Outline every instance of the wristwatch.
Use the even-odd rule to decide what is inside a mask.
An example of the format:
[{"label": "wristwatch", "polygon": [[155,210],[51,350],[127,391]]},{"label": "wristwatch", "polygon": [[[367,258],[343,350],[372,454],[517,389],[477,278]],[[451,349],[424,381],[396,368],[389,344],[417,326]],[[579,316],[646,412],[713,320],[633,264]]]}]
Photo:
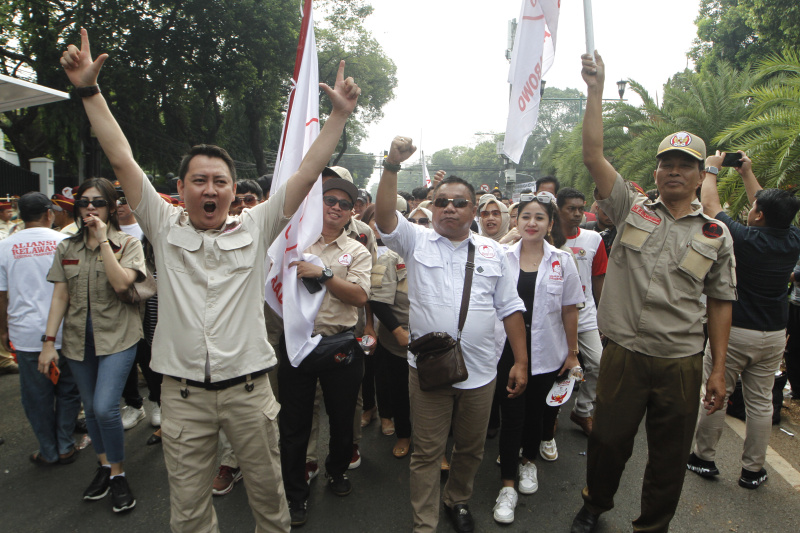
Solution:
[{"label": "wristwatch", "polygon": [[90,97],[95,95],[101,93],[101,91],[98,85],[93,85],[91,86],[77,87],[73,89],[71,94],[71,98],[76,99],[80,99]]},{"label": "wristwatch", "polygon": [[45,333],[41,338],[41,342],[54,342],[56,341],[56,337],[54,336],[47,336]]},{"label": "wristwatch", "polygon": [[323,284],[329,280],[333,277],[333,273],[330,267],[324,267],[322,274],[318,279],[319,283]]},{"label": "wristwatch", "polygon": [[719,171],[720,170],[716,167],[712,166],[707,166],[704,170],[709,173],[716,175],[718,175]]}]

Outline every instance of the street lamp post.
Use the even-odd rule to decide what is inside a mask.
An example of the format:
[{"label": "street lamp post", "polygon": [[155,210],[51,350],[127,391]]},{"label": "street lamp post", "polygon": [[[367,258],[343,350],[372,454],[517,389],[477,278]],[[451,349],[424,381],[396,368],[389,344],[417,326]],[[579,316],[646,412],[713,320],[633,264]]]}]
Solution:
[{"label": "street lamp post", "polygon": [[627,84],[627,80],[621,80],[617,82],[617,86],[620,99],[622,101],[623,97]]}]

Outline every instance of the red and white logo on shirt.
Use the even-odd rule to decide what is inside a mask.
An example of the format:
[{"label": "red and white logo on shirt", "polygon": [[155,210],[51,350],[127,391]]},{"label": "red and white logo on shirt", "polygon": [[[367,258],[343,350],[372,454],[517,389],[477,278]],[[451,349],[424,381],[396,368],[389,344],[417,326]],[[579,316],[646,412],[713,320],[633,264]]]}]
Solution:
[{"label": "red and white logo on shirt", "polygon": [[352,262],[352,255],[348,253],[344,253],[338,260],[339,263],[345,266],[349,266]]},{"label": "red and white logo on shirt", "polygon": [[491,246],[487,245],[482,245],[478,247],[478,252],[484,257],[490,259],[495,257],[495,252],[493,248]]}]

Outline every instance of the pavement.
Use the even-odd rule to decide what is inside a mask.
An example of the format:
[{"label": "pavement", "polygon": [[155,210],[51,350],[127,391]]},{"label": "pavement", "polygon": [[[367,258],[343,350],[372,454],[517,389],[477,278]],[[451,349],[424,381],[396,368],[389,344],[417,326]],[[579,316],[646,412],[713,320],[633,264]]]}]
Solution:
[{"label": "pavement", "polygon": [[[138,503],[131,512],[120,515],[112,513],[110,499],[85,503],[80,496],[92,478],[97,462],[91,448],[84,450],[74,464],[49,467],[35,466],[27,458],[38,446],[19,402],[19,382],[16,375],[0,376],[0,436],[6,440],[0,447],[0,527],[4,533],[31,532],[132,532],[155,533],[169,531],[169,490],[161,447],[144,445],[153,430],[147,419],[126,433],[126,473]],[[737,432],[744,427],[733,420],[726,426],[718,448],[717,463],[722,474],[715,480],[705,480],[687,471],[681,502],[671,525],[671,532],[797,532],[800,509],[800,475],[798,469],[800,426],[787,417],[779,427],[774,426],[768,463],[769,480],[755,492],[738,487],[742,438]],[[390,455],[395,438],[382,435],[377,420],[364,430],[362,444],[362,465],[349,473],[354,492],[343,499],[326,490],[324,474],[312,481],[308,523],[296,531],[309,532],[409,532],[412,527],[409,493],[409,457],[399,460]],[[474,494],[470,505],[478,531],[529,532],[566,532],[582,503],[580,491],[584,484],[587,439],[569,419],[569,407],[561,411],[557,442],[560,456],[556,462],[538,461],[540,490],[534,495],[520,495],[514,524],[505,526],[494,523],[491,511],[500,488],[497,438],[486,441],[486,452],[475,482]],[[637,436],[634,452],[621,481],[615,508],[601,517],[597,533],[631,531],[631,521],[638,517],[641,483],[647,455],[644,427]],[[229,495],[213,498],[222,533],[254,531],[255,523],[248,507],[245,483],[239,483]],[[444,513],[440,514],[439,532],[454,531]],[[323,414],[321,435],[327,435],[326,419]],[[320,453],[323,458],[327,447],[321,442]],[[795,435],[790,437],[780,427]]]}]

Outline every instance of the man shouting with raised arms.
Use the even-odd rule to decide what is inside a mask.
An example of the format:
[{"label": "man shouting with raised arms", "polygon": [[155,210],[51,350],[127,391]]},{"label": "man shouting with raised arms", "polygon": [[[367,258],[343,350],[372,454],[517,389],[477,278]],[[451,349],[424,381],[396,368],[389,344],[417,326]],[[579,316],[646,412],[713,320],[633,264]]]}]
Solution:
[{"label": "man shouting with raised arms", "polygon": [[219,427],[224,429],[238,458],[258,532],[289,531],[289,515],[282,482],[276,418],[279,410],[265,373],[277,364],[264,327],[263,296],[266,250],[306,197],[334,150],[348,117],[354,110],[360,90],[351,78],[344,79],[344,61],[340,63],[334,88],[320,84],[332,102],[332,112],[295,174],[269,200],[234,217],[227,214],[237,188],[234,162],[224,149],[211,145],[194,146],[180,163],[178,189],[186,208],[168,205],[162,200],[135,161],[130,146],[97,86],[97,78],[107,53],[92,61],[87,32],[81,29],[81,49],[71,44],[60,60],[85,109],[95,133],[114,170],[142,230],[154,247],[159,283],[159,322],[154,336],[152,369],[165,375],[162,392],[162,427],[165,461],[169,475],[172,531],[213,532],[219,531],[211,499]]}]

